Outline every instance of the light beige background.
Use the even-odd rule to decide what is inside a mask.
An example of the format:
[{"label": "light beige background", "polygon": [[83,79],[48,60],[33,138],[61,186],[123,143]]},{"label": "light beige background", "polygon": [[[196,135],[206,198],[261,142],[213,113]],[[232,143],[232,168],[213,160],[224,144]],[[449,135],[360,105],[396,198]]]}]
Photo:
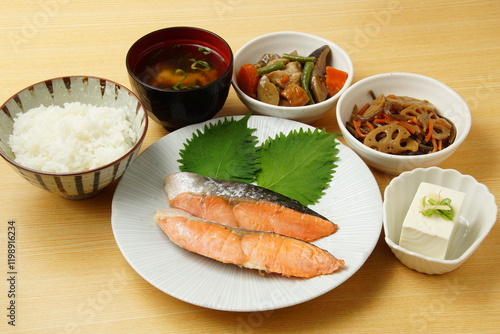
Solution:
[{"label": "light beige background", "polygon": [[[428,276],[411,271],[398,262],[381,238],[373,253],[361,270],[337,289],[304,304],[264,313],[231,313],[205,309],[179,301],[157,290],[132,270],[117,248],[110,225],[111,202],[114,186],[90,201],[72,202],[52,195],[30,185],[2,161],[0,167],[0,332],[7,333],[310,333],[490,333],[500,332],[500,232],[497,225],[467,263],[452,273],[440,276]],[[183,25],[203,27],[224,37],[235,52],[247,41],[259,35],[279,30],[294,30],[315,34],[333,41],[346,49],[351,55],[355,70],[354,82],[374,74],[395,71],[413,72],[436,78],[457,91],[469,104],[474,119],[470,135],[455,155],[439,166],[471,175],[486,185],[496,197],[500,196],[499,160],[500,126],[498,102],[500,95],[500,1],[367,1],[300,1],[276,2],[256,0],[183,1],[127,1],[27,0],[23,1],[3,1],[0,16],[0,102],[4,101],[24,87],[52,77],[83,74],[105,77],[129,86],[125,65],[125,55],[130,45],[145,33],[168,26]],[[16,327],[7,325],[7,223],[14,219],[17,229],[17,248]],[[246,110],[232,89],[220,116],[244,114]],[[333,112],[313,124],[330,132],[339,132]],[[143,148],[165,135],[163,128],[151,122]],[[382,192],[393,177],[374,172]]]}]

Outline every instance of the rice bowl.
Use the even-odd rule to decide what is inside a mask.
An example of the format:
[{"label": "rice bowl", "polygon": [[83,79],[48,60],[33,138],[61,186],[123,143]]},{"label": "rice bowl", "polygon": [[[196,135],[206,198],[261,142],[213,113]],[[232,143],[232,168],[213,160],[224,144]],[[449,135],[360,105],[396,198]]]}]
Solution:
[{"label": "rice bowl", "polygon": [[[69,199],[77,200],[90,198],[96,195],[120,177],[139,153],[148,128],[148,118],[144,106],[137,96],[127,88],[115,82],[103,78],[87,76],[71,76],[46,80],[27,87],[14,95],[0,106],[0,154],[19,175],[30,183],[47,191]],[[86,119],[90,124],[84,125],[81,119],[70,121],[71,126],[64,122],[62,127],[70,132],[78,132],[82,130],[83,136],[80,140],[70,139],[75,133],[51,143],[47,138],[42,139],[36,134],[26,134],[30,139],[20,136],[29,141],[19,146],[35,151],[50,146],[49,151],[61,151],[52,153],[72,156],[61,164],[76,163],[78,171],[68,172],[49,172],[26,166],[16,160],[15,145],[11,147],[11,135],[13,135],[15,119],[31,110],[43,106],[54,106],[66,111],[65,104],[74,103],[95,107],[105,110],[116,109],[129,124],[123,128],[114,121],[107,122],[109,130],[96,129],[96,123]],[[126,142],[127,148],[113,156],[106,150],[100,153],[95,167],[89,165],[84,168],[82,147],[78,148],[78,144],[84,143],[95,153],[95,149],[104,137],[100,137],[104,131],[109,133],[113,139],[105,139],[107,146],[114,147],[118,141]],[[39,133],[55,131],[42,129],[37,125]],[[41,161],[52,160],[52,158],[42,157]],[[45,133],[50,139],[55,134]],[[128,133],[130,138],[126,140],[124,133]],[[110,159],[105,162],[102,155]],[[14,133],[14,142],[18,139]],[[33,125],[33,121],[27,122]]]}]

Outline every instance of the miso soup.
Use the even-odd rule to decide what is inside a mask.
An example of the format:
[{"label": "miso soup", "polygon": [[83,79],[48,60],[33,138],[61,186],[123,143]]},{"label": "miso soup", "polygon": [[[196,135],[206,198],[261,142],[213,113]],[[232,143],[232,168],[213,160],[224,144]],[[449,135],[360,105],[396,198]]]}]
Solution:
[{"label": "miso soup", "polygon": [[186,90],[198,88],[206,85],[214,81],[224,72],[227,67],[224,59],[216,52],[204,46],[193,44],[171,44],[155,50],[145,57],[142,62],[144,68],[138,75],[139,79],[152,86],[157,88],[169,90]]}]

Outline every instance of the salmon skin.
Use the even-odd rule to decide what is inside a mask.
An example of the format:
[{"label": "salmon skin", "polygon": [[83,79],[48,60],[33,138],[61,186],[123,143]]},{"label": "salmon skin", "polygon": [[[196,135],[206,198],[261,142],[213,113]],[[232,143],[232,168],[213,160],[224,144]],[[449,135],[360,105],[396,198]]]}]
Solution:
[{"label": "salmon skin", "polygon": [[182,209],[197,217],[229,226],[250,230],[273,232],[306,241],[313,241],[332,234],[338,229],[337,225],[316,212],[301,204],[297,201],[262,187],[242,182],[216,179],[189,172],[179,172],[167,175],[164,179],[164,188],[171,207]]},{"label": "salmon skin", "polygon": [[337,259],[327,251],[307,242],[300,240],[269,232],[250,231],[232,227],[204,220],[193,216],[183,210],[172,208],[157,210],[154,215],[154,219],[172,242],[187,250],[222,262],[236,265],[241,267],[279,274],[289,277],[309,278],[321,275],[331,274],[344,265],[344,261]]}]

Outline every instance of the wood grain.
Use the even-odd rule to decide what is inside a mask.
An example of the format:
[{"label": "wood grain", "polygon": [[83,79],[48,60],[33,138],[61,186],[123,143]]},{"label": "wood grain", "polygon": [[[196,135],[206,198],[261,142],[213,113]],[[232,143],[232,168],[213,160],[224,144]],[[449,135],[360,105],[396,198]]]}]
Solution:
[{"label": "wood grain", "polygon": [[[307,303],[269,312],[231,313],[200,308],[172,298],[147,283],[126,262],[115,243],[110,223],[111,207],[114,185],[95,198],[74,202],[54,196],[27,183],[4,162],[0,162],[0,273],[0,332],[27,333],[311,333],[489,333],[500,332],[500,232],[497,225],[476,252],[462,267],[446,275],[428,276],[407,269],[392,254],[381,237],[373,253],[358,273],[336,289]],[[4,1],[0,15],[0,101],[4,101],[24,87],[49,78],[77,74],[101,76],[129,86],[125,66],[125,55],[131,44],[145,33],[168,26],[187,25],[203,27],[224,37],[235,51],[252,38],[272,31],[293,30],[315,34],[333,41],[346,49],[352,57],[355,70],[354,82],[377,73],[403,71],[424,74],[440,80],[458,92],[470,104],[473,120],[471,132],[457,153],[440,165],[471,175],[486,185],[496,197],[500,196],[499,160],[500,128],[497,104],[500,97],[500,1],[488,1],[402,1],[334,0],[273,2],[260,0],[170,1],[103,1],[98,3],[81,0]],[[7,324],[7,221],[15,221],[17,232],[17,315],[15,328]],[[227,102],[218,116],[245,114],[246,110],[232,89]],[[143,150],[167,133],[160,126],[151,122]],[[339,132],[332,112],[313,124],[330,132]],[[374,171],[381,193],[393,177]]]}]

